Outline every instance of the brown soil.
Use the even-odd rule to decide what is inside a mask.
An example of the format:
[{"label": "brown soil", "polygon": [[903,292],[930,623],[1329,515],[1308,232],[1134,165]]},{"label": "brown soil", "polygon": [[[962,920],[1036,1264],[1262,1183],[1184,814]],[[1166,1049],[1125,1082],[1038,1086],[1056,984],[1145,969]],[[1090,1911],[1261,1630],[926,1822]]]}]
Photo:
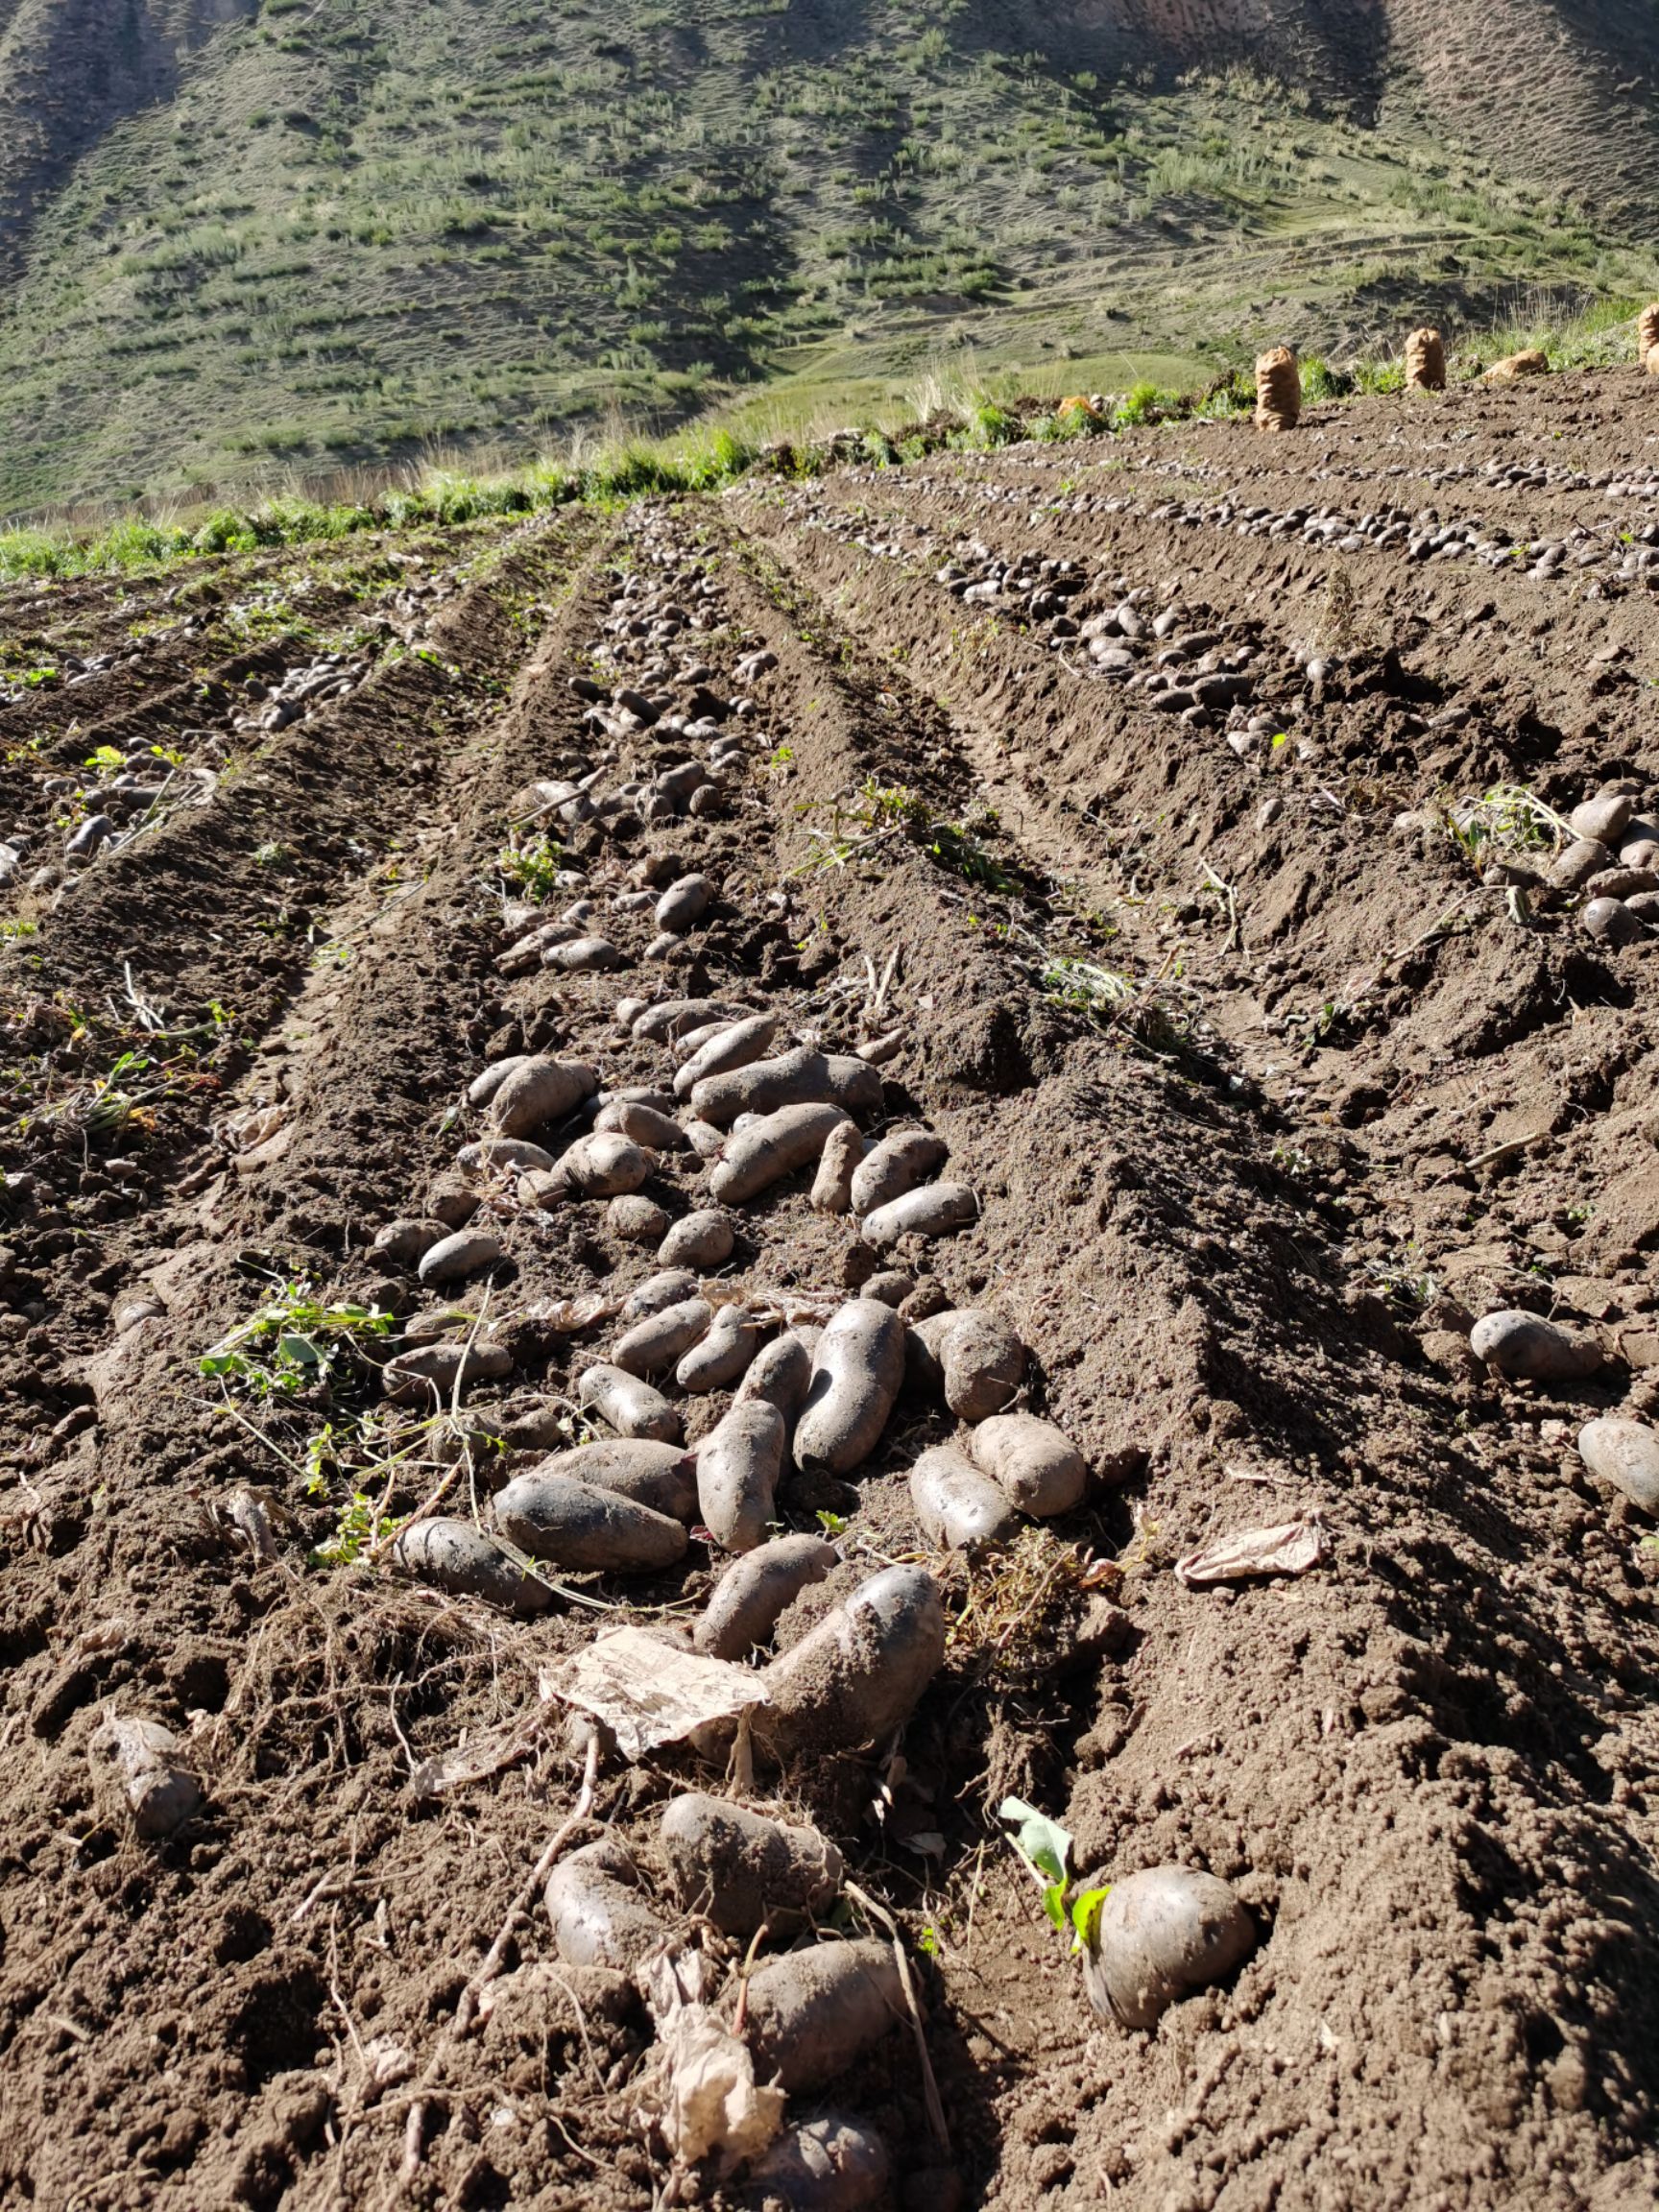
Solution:
[{"label": "brown soil", "polygon": [[[904,1733],[902,1764],[833,1759],[759,1783],[827,1828],[913,1947],[951,2142],[934,2145],[909,2042],[895,2037],[832,2091],[886,2138],[905,2205],[1122,2202],[1133,2207],[1636,2207],[1658,2189],[1653,1553],[1572,1449],[1584,1417],[1659,1401],[1653,938],[1611,951],[1524,873],[1549,854],[1490,843],[1475,862],[1423,810],[1523,784],[1559,811],[1621,777],[1653,798],[1659,624],[1632,545],[1659,420],[1659,393],[1637,374],[1309,412],[1292,437],[1217,426],[927,463],[430,551],[447,581],[399,619],[428,658],[360,640],[356,688],[276,734],[244,733],[206,800],[11,911],[38,925],[4,955],[13,1125],[0,1142],[6,1855],[0,1971],[4,2193],[38,2205],[654,2204],[670,2181],[637,2093],[650,2025],[619,1979],[559,1964],[537,1899],[469,2035],[455,2008],[581,1780],[558,1724],[538,1720],[540,1669],[609,1619],[573,1603],[527,1624],[396,1582],[382,1566],[308,1566],[349,1495],[350,1369],[289,1405],[224,1394],[196,1362],[284,1277],[410,1313],[423,1294],[367,1249],[379,1225],[421,1209],[473,1120],[464,1089],[488,1057],[557,1039],[622,1083],[661,1079],[660,1048],[619,1040],[611,1010],[640,984],[650,917],[606,911],[639,858],[670,852],[721,886],[686,986],[754,998],[845,1047],[895,951],[886,1112],[926,1118],[983,1201],[978,1226],[912,1256],[953,1303],[992,1303],[1034,1347],[1034,1397],[1118,1482],[1003,1559],[937,1561],[955,1625],[946,1666]],[[753,688],[760,744],[725,817],[570,838],[606,925],[638,964],[617,975],[501,977],[495,858],[522,783],[596,755],[565,676],[590,672],[624,575],[682,548],[708,560],[714,613],[689,637],[718,693],[755,644],[779,656]],[[1096,1877],[1179,1861],[1233,1883],[1262,1936],[1241,1971],[1135,2035],[1095,2018],[993,1815],[1011,1790],[1066,1821]],[[1179,720],[1006,592],[963,603],[937,575],[967,541],[1079,565],[1074,624],[1140,587],[1252,661],[1249,708]],[[516,1372],[470,1407],[563,1392],[608,1335],[561,1335],[533,1308],[649,1274],[594,1206],[530,1217],[497,1206],[508,1255],[490,1298]],[[109,1708],[171,1725],[206,1782],[204,1806],[169,1842],[145,1845],[93,1791],[87,1739]],[[735,1280],[820,1295],[864,1278],[871,1257],[795,1183],[746,1210]],[[784,1492],[792,1527],[838,1510],[850,1560],[917,1552],[905,1471],[947,1424],[905,1403],[872,1466],[842,1493]],[[1610,1363],[1573,1388],[1501,1384],[1466,1357],[1471,1317],[1524,1305],[1598,1330]],[[1318,1510],[1332,1562],[1298,1580],[1191,1591],[1171,1567],[1201,1540]],[[101,743],[47,692],[2,733],[47,732],[39,768],[14,756],[0,831],[49,822],[44,777]],[[1129,1639],[1105,1658],[1040,1580],[1075,1545],[1118,1563]],[[691,1756],[602,1768],[595,1808],[658,1872],[654,1821]],[[115,639],[133,611],[88,586],[0,613],[7,635]],[[417,1799],[414,1767],[521,1722],[521,1756],[487,1778]],[[581,1591],[643,1618],[709,1586],[700,1545],[688,1575]],[[1481,539],[1561,542],[1561,562],[1420,549],[1434,528],[1479,517]],[[137,1120],[86,1113],[120,1050],[145,1052]],[[183,712],[163,681],[146,703],[113,685],[96,708],[175,739]],[[262,1563],[225,1512],[249,1483],[289,1516]],[[415,1511],[445,1478],[414,1456],[384,1504]],[[933,830],[907,836],[867,793],[916,793]],[[697,1202],[681,1155],[651,1185],[670,1214]],[[1085,988],[1103,970],[1142,986],[1125,1000]],[[614,771],[665,757],[637,737]]]}]

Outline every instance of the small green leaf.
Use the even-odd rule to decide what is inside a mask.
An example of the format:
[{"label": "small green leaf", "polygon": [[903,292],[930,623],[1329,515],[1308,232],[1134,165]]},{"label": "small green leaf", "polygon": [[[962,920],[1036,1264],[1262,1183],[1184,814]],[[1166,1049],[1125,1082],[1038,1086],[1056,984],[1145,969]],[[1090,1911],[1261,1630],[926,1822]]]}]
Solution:
[{"label": "small green leaf", "polygon": [[[998,1807],[998,1818],[1019,1823],[1018,1832],[1012,1839],[1019,1852],[1037,1872],[1046,1878],[1046,1885],[1056,1885],[1063,1890],[1073,1839],[1066,1830],[1023,1801],[1010,1795]],[[1063,1925],[1063,1917],[1055,1923]]]},{"label": "small green leaf", "polygon": [[1066,1925],[1065,1895],[1066,1884],[1062,1881],[1045,1887],[1043,1894],[1044,1909],[1052,1925],[1059,1931],[1063,1932]]},{"label": "small green leaf", "polygon": [[1074,1932],[1073,1952],[1093,1950],[1096,1941],[1103,1906],[1111,1891],[1111,1885],[1084,1890],[1072,1903],[1070,1917]]}]

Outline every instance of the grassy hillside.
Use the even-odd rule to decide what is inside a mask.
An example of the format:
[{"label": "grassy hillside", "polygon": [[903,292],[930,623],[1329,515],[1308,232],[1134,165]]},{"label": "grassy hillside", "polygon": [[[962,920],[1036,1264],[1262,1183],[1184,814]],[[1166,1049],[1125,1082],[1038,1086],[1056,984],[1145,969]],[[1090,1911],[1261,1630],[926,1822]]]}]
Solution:
[{"label": "grassy hillside", "polygon": [[0,510],[283,478],[452,447],[541,445],[625,414],[658,423],[731,401],[751,426],[795,425],[906,390],[944,364],[1059,389],[1197,376],[1243,358],[1265,332],[1337,351],[1423,308],[1485,316],[1529,286],[1580,296],[1641,291],[1655,279],[1653,255],[1606,236],[1592,214],[1447,143],[1422,116],[1433,85],[1392,81],[1387,100],[1335,73],[1329,108],[1238,62],[1173,80],[1180,44],[1132,40],[1089,7],[1059,13],[966,0],[568,0],[553,8],[521,0],[265,0],[255,20],[224,28],[189,64],[174,96],[106,132],[33,225],[27,276],[0,312]]}]

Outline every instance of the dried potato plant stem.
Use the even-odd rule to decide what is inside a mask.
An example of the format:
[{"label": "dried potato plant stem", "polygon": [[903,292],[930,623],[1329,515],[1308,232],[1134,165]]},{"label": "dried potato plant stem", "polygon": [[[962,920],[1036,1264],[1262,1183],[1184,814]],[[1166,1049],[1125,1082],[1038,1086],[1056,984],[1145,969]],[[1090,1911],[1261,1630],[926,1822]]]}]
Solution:
[{"label": "dried potato plant stem", "polygon": [[550,1839],[513,1902],[503,1923],[483,1960],[464,1987],[457,2008],[451,2032],[459,2039],[470,2032],[482,1992],[498,1974],[514,1929],[573,1834],[587,1818],[593,1803],[599,1750],[597,1735],[589,1743],[582,1786],[573,1811]]},{"label": "dried potato plant stem", "polygon": [[859,1887],[850,1881],[845,1884],[846,1893],[887,1931],[890,1938],[916,2045],[929,2124],[942,2152],[950,2153],[950,2132],[926,2044],[919,2000],[904,1945],[893,1917]]}]

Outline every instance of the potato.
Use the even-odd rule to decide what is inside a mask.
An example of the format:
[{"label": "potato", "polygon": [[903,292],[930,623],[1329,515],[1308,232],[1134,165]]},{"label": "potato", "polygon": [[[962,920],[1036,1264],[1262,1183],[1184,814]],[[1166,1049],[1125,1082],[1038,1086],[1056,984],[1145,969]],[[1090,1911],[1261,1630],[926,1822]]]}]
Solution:
[{"label": "potato", "polygon": [[639,1320],[620,1337],[611,1351],[613,1363],[631,1375],[647,1378],[667,1373],[707,1334],[714,1319],[714,1310],[700,1297],[694,1296]]},{"label": "potato", "polygon": [[911,1498],[924,1533],[930,1543],[951,1550],[966,1550],[975,1545],[1003,1539],[1013,1532],[1019,1519],[1012,1503],[1000,1487],[954,1447],[946,1445],[924,1452],[913,1466],[910,1479]]},{"label": "potato", "polygon": [[844,1869],[839,1849],[813,1827],[786,1825],[704,1792],[691,1792],[673,1798],[663,1811],[660,1831],[681,1910],[704,1916],[724,1934],[748,1938],[765,1923],[774,1936],[794,1933],[811,1918],[826,1912],[839,1894]]},{"label": "potato", "polygon": [[753,1008],[712,998],[690,999],[681,998],[661,1001],[642,1012],[632,1024],[632,1034],[637,1039],[670,1043],[697,1026],[719,1021],[736,1022],[752,1013]]},{"label": "potato", "polygon": [[744,1307],[730,1305],[718,1309],[707,1335],[682,1358],[675,1370],[676,1384],[689,1395],[703,1395],[729,1387],[740,1379],[753,1359],[760,1338],[760,1326]]},{"label": "potato", "polygon": [[773,1517],[776,1487],[781,1471],[785,1436],[783,1420],[776,1407],[758,1399],[735,1403],[697,1448],[697,1487],[700,1517],[721,1546],[734,1551],[750,1551],[764,1541],[767,1527]]},{"label": "potato", "polygon": [[457,1387],[464,1389],[476,1381],[497,1379],[512,1371],[513,1358],[504,1347],[491,1342],[478,1342],[469,1347],[458,1340],[414,1346],[387,1361],[382,1370],[382,1391],[393,1403],[446,1407]]},{"label": "potato", "polygon": [[555,1158],[542,1147],[524,1139],[493,1137],[464,1145],[457,1157],[457,1165],[469,1173],[487,1173],[504,1170],[516,1172],[552,1168]]},{"label": "potato", "polygon": [[737,1400],[762,1399],[775,1406],[783,1417],[787,1429],[791,1431],[805,1401],[811,1378],[814,1352],[804,1334],[790,1331],[761,1347],[741,1380],[736,1394]]},{"label": "potato", "polygon": [[1645,1424],[1625,1418],[1601,1416],[1581,1427],[1577,1440],[1578,1453],[1592,1475],[1619,1488],[1631,1503],[1647,1515],[1659,1515],[1659,1431]]},{"label": "potato", "polygon": [[637,1190],[649,1179],[654,1164],[652,1157],[631,1139],[617,1132],[593,1132],[576,1141],[560,1156],[551,1171],[532,1171],[520,1179],[519,1191],[525,1201],[550,1209],[565,1197],[607,1198]]},{"label": "potato", "polygon": [[978,1201],[974,1191],[964,1185],[943,1182],[925,1186],[875,1210],[863,1219],[860,1233],[865,1241],[881,1250],[911,1235],[930,1238],[942,1237],[972,1225],[978,1218]]},{"label": "potato", "polygon": [[486,1068],[469,1085],[467,1095],[469,1104],[480,1109],[490,1104],[508,1078],[519,1068],[527,1064],[534,1056],[526,1054],[507,1056]]},{"label": "potato", "polygon": [[712,1162],[719,1158],[727,1142],[726,1133],[717,1129],[711,1124],[692,1118],[685,1120],[683,1124],[689,1146],[699,1159],[706,1162]]},{"label": "potato", "polygon": [[88,1742],[94,1794],[103,1804],[123,1806],[140,1839],[156,1841],[173,1834],[200,1806],[204,1793],[200,1781],[178,1755],[180,1748],[177,1738],[160,1722],[140,1717],[112,1715],[101,1722]]},{"label": "potato", "polygon": [[669,1566],[684,1556],[688,1539],[683,1524],[615,1492],[564,1477],[527,1475],[508,1483],[494,1498],[493,1509],[496,1526],[529,1556],[572,1571],[652,1573]]},{"label": "potato", "polygon": [[683,1441],[683,1422],[678,1409],[651,1386],[613,1364],[601,1363],[585,1370],[578,1382],[578,1400],[584,1410],[593,1410],[622,1436],[676,1443]]},{"label": "potato", "polygon": [[822,1154],[809,1201],[815,1212],[835,1214],[847,1214],[852,1208],[852,1189],[855,1172],[864,1156],[865,1144],[861,1134],[854,1123],[848,1120],[832,1130]]},{"label": "potato", "polygon": [[721,1575],[692,1634],[695,1647],[712,1657],[734,1661],[746,1658],[752,1648],[768,1644],[780,1618],[802,1590],[825,1578],[839,1561],[833,1546],[822,1538],[804,1534],[780,1537],[760,1544],[736,1559]]},{"label": "potato", "polygon": [[885,1737],[905,1720],[943,1662],[947,1634],[938,1586],[924,1569],[902,1565],[887,1568],[860,1584],[846,1601],[817,1622],[803,1639],[761,1670],[759,1678],[769,1700],[755,1716],[756,1735],[782,1758],[801,1751],[851,1749]]},{"label": "potato", "polygon": [[728,1127],[744,1111],[769,1115],[785,1107],[815,1103],[834,1104],[850,1114],[878,1109],[881,1098],[880,1075],[859,1060],[800,1048],[700,1080],[690,1091],[690,1103],[698,1118]]},{"label": "potato", "polygon": [[1035,1517],[1046,1518],[1071,1512],[1083,1500],[1087,1483],[1086,1460],[1056,1426],[1031,1413],[994,1414],[974,1427],[965,1443],[969,1456],[983,1473],[993,1479],[1019,1508]]},{"label": "potato", "polygon": [[665,1265],[687,1265],[708,1273],[719,1267],[730,1258],[735,1243],[735,1232],[730,1216],[718,1208],[698,1209],[671,1225],[659,1247],[658,1260]]},{"label": "potato", "polygon": [[1222,1980],[1254,1950],[1258,1938],[1254,1921],[1230,1887],[1211,1875],[1169,1864],[1135,1874],[1114,1884],[1102,1909],[1095,1937],[1083,1951],[1084,1984],[1095,2012],[1130,2028],[1150,2029],[1179,1998]]},{"label": "potato", "polygon": [[916,1286],[911,1277],[900,1270],[882,1270],[861,1285],[860,1294],[898,1309],[902,1308],[905,1300],[913,1295]]},{"label": "potato", "polygon": [[942,1396],[950,1410],[964,1422],[974,1423],[1007,1407],[1024,1382],[1026,1349],[1011,1327],[993,1314],[974,1309],[951,1309],[912,1325],[909,1374],[934,1396]]},{"label": "potato", "polygon": [[374,1254],[397,1263],[414,1264],[448,1234],[445,1224],[435,1220],[405,1218],[387,1224],[374,1237],[371,1249]]},{"label": "potato", "polygon": [[698,1289],[698,1277],[686,1268],[672,1268],[655,1274],[629,1295],[621,1308],[621,1317],[626,1320],[641,1318],[696,1296]]},{"label": "potato", "polygon": [[925,1184],[949,1155],[948,1143],[926,1129],[909,1129],[891,1133],[875,1145],[854,1177],[851,1197],[852,1211],[859,1219]]},{"label": "potato", "polygon": [[736,1022],[719,1024],[693,1052],[686,1054],[675,1076],[673,1087],[676,1096],[687,1099],[698,1081],[743,1067],[761,1057],[777,1036],[778,1021],[772,1014],[758,1014]]},{"label": "potato", "polygon": [[[881,2138],[863,2123],[836,2114],[828,2114],[784,2129],[749,2169],[743,2194],[750,2203],[789,2212],[860,2212],[888,2200],[891,2162]],[[945,2199],[928,2196],[925,2202],[942,2204]],[[906,2202],[925,2200],[909,2194],[907,2184]]]},{"label": "potato", "polygon": [[469,1521],[440,1516],[404,1527],[392,1549],[395,1562],[412,1577],[450,1593],[481,1599],[523,1619],[550,1610],[557,1595],[529,1574],[500,1547]]},{"label": "potato", "polygon": [[419,1263],[419,1277],[425,1284],[443,1284],[463,1279],[495,1265],[505,1255],[500,1240],[490,1233],[469,1229],[447,1236],[430,1247]]},{"label": "potato", "polygon": [[790,2094],[814,2089],[833,2080],[905,2016],[902,1988],[893,1950],[886,1942],[868,1939],[831,1941],[772,1960],[750,1975],[748,1982],[748,2036],[757,2082],[777,2080]]},{"label": "potato", "polygon": [[548,1878],[544,1897],[559,1954],[567,1963],[631,1973],[653,1948],[666,1939],[668,1932],[640,1892],[637,1872],[624,1847],[613,1838],[606,1838],[573,1851],[557,1863]]},{"label": "potato", "polygon": [[609,1201],[606,1212],[606,1227],[609,1234],[622,1241],[656,1247],[670,1225],[665,1211],[642,1192],[621,1194]]},{"label": "potato", "polygon": [[691,874],[681,878],[667,887],[656,904],[655,918],[660,929],[677,934],[687,932],[705,918],[714,894],[714,887],[707,877],[700,874]]},{"label": "potato", "polygon": [[759,1118],[729,1138],[710,1176],[710,1191],[721,1203],[743,1203],[793,1172],[819,1160],[831,1132],[849,1121],[839,1105],[806,1104],[786,1107]]},{"label": "potato", "polygon": [[541,965],[569,973],[596,973],[615,971],[629,965],[628,956],[611,941],[601,936],[581,936],[569,942],[544,944],[541,955]]},{"label": "potato", "polygon": [[1588,1332],[1573,1330],[1524,1310],[1513,1310],[1489,1313],[1474,1325],[1469,1343],[1476,1358],[1503,1376],[1547,1382],[1575,1382],[1597,1372],[1604,1362],[1599,1341]]},{"label": "potato", "polygon": [[610,1439],[554,1453],[517,1479],[571,1479],[620,1495],[661,1514],[688,1522],[696,1510],[695,1460],[682,1446],[644,1439]]},{"label": "potato", "polygon": [[591,1066],[571,1060],[535,1057],[522,1060],[503,1081],[490,1101],[489,1116],[496,1131],[504,1137],[520,1137],[568,1117],[582,1101],[599,1089],[599,1075]]},{"label": "potato", "polygon": [[659,1152],[687,1149],[688,1141],[683,1128],[665,1113],[646,1103],[623,1098],[608,1100],[600,1109],[593,1123],[594,1133],[617,1133],[630,1139],[638,1146]]},{"label": "potato", "polygon": [[824,1470],[842,1477],[862,1463],[876,1448],[899,1392],[904,1374],[904,1329],[894,1310],[877,1301],[857,1299],[841,1308],[827,1326],[817,1347],[805,1404],[797,1423],[794,1440],[794,1463],[803,1470]]}]

